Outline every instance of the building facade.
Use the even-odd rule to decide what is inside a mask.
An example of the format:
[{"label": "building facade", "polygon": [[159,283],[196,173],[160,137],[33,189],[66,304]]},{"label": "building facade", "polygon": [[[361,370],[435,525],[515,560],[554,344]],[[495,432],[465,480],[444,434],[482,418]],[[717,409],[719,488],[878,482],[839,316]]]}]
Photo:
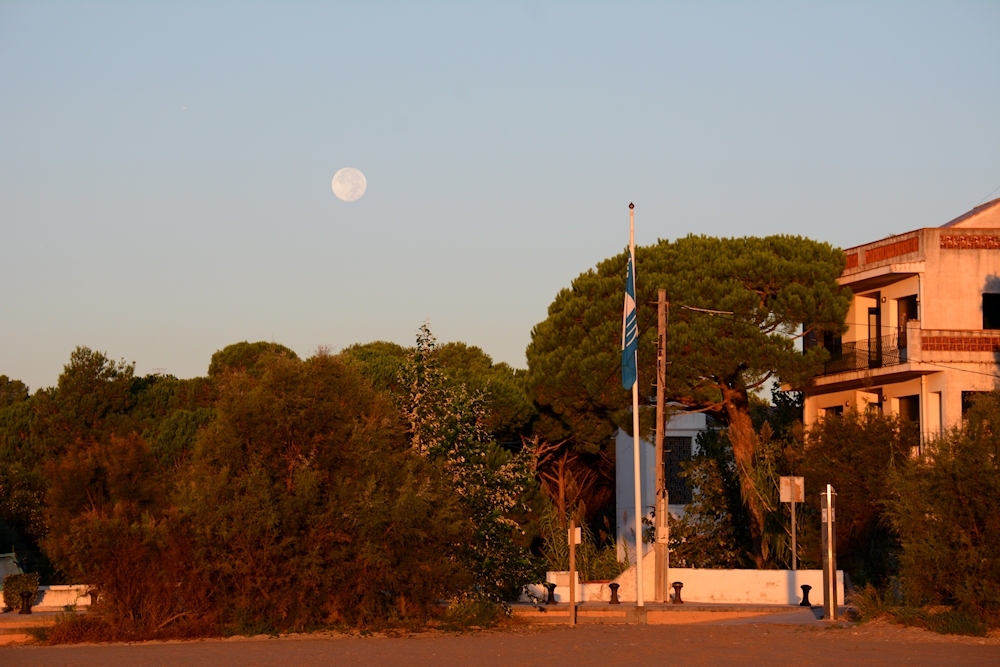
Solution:
[{"label": "building facade", "polygon": [[1000,376],[1000,198],[978,207],[940,227],[921,229],[846,250],[847,264],[839,282],[850,287],[854,295],[847,319],[848,328],[844,336],[804,337],[804,345],[823,345],[831,355],[823,371],[805,387],[804,419],[807,426],[828,415],[851,410],[879,410],[916,422],[925,441],[958,424],[976,393],[997,389]]}]

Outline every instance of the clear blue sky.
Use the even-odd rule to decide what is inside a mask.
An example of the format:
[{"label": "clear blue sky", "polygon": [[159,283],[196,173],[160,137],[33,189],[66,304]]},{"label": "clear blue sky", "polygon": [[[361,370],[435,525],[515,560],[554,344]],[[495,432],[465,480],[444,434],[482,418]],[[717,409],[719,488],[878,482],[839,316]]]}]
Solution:
[{"label": "clear blue sky", "polygon": [[[309,356],[320,344],[334,348],[381,339],[409,344],[426,317],[441,341],[463,340],[522,368],[530,332],[561,287],[628,243],[628,202],[635,201],[638,244],[695,233],[715,235],[802,234],[844,247],[948,220],[983,201],[1000,181],[1000,3],[456,3],[0,2],[0,372],[37,387],[52,385],[76,344],[183,377],[205,374],[212,352],[235,341],[275,340]],[[350,205],[333,197],[329,180],[345,165],[360,168],[369,179],[366,196]]]}]

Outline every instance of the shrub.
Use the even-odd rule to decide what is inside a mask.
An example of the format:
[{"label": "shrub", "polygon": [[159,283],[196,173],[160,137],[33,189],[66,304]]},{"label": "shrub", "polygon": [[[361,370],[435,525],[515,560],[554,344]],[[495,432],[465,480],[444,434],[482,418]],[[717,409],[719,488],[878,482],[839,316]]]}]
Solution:
[{"label": "shrub", "polygon": [[511,610],[506,604],[497,602],[477,596],[471,596],[462,598],[452,603],[442,617],[443,629],[462,629],[485,628],[493,627],[511,618]]},{"label": "shrub", "polygon": [[891,590],[887,588],[879,588],[869,583],[847,596],[847,603],[857,608],[860,622],[868,622],[891,614],[896,606]]},{"label": "shrub", "polygon": [[200,432],[190,466],[180,478],[173,498],[192,534],[192,559],[211,586],[211,597],[227,627],[296,630],[336,623],[366,626],[399,619],[424,618],[435,603],[468,589],[470,578],[455,557],[469,533],[469,523],[439,469],[408,449],[402,418],[386,395],[373,391],[354,365],[322,353],[304,362],[280,354],[256,359],[254,373],[227,373],[219,378],[215,420]]},{"label": "shrub", "polygon": [[751,555],[753,547],[734,458],[728,439],[723,431],[713,429],[698,435],[698,454],[683,465],[683,475],[692,491],[692,502],[687,506],[685,514],[679,518],[670,520],[670,552],[671,564],[676,567],[721,568],[741,568],[754,567]]},{"label": "shrub", "polygon": [[841,416],[821,420],[806,433],[798,454],[797,468],[805,479],[807,501],[801,506],[799,542],[804,564],[818,566],[821,560],[819,525],[819,493],[830,483],[836,492],[838,566],[848,572],[857,584],[871,583],[883,588],[895,572],[898,543],[896,534],[885,515],[885,504],[892,497],[894,485],[893,471],[909,460],[912,447],[918,443],[916,429],[910,424],[877,412],[858,413],[852,410]]},{"label": "shrub", "polygon": [[[605,515],[604,520],[605,528],[595,537],[592,529],[585,522],[581,522],[582,543],[576,546],[575,563],[581,581],[608,580],[614,579],[628,567],[617,560],[617,551],[610,522]],[[560,523],[557,509],[550,506],[542,515],[540,520],[543,543],[543,553],[547,566],[553,571],[564,571],[569,570],[568,515]],[[586,515],[586,508],[581,506],[579,513],[581,517]]]},{"label": "shrub", "polygon": [[4,604],[7,608],[16,609],[20,608],[21,604],[21,594],[24,590],[32,593],[31,604],[35,604],[39,585],[39,576],[36,572],[27,574],[12,574],[4,576],[3,585],[3,596]]},{"label": "shrub", "polygon": [[996,552],[1000,539],[1000,432],[1000,395],[994,393],[981,398],[970,412],[966,424],[943,439],[926,447],[926,455],[899,467],[895,480],[897,495],[888,505],[890,518],[900,538],[900,577],[906,602],[910,605],[947,605],[966,615],[985,620],[991,625],[1000,625],[1000,560]]}]

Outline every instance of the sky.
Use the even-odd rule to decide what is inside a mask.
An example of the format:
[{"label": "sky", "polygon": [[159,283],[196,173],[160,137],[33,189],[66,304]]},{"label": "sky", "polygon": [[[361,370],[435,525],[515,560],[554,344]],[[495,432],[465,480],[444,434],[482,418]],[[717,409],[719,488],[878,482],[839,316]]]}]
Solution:
[{"label": "sky", "polygon": [[[164,372],[183,378],[205,374],[213,351],[242,340],[279,342],[302,355],[380,339],[410,345],[426,319],[440,342],[464,341],[515,367],[526,367],[525,348],[560,288],[628,244],[628,203],[635,202],[637,245],[694,233],[721,236],[800,234],[844,248],[949,220],[1000,192],[1000,2],[769,2],[625,3],[15,2],[0,0],[0,373],[26,382],[32,390],[53,385],[78,344],[136,364],[137,373]],[[364,197],[350,204],[334,197],[330,179],[342,167],[360,168],[369,183]]]}]

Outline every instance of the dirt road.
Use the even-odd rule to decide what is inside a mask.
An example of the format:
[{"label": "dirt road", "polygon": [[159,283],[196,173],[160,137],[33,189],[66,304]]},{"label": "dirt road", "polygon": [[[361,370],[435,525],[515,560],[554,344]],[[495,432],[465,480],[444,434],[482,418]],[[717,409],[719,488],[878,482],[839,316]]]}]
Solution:
[{"label": "dirt road", "polygon": [[154,643],[131,645],[88,645],[45,647],[24,646],[0,649],[0,664],[13,666],[56,665],[83,667],[102,665],[152,666],[157,665],[225,666],[398,665],[420,667],[495,666],[527,667],[560,665],[606,667],[628,664],[701,666],[706,665],[830,666],[859,665],[945,665],[949,667],[1000,665],[1000,638],[985,639],[944,637],[924,631],[883,625],[828,628],[743,623],[739,624],[650,626],[646,625],[537,626],[464,634],[428,633],[404,637],[331,635]]}]

